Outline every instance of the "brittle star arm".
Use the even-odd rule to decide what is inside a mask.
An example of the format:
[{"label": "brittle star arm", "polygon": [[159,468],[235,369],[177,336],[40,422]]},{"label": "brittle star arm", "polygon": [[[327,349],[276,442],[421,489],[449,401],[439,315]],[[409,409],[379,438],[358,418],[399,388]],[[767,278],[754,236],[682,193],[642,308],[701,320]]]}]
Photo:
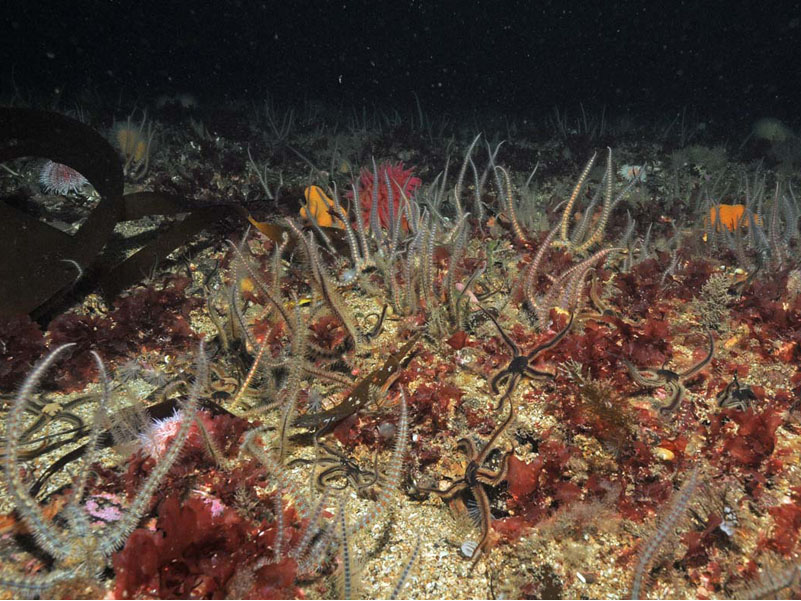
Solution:
[{"label": "brittle star arm", "polygon": [[659,408],[660,413],[665,414],[675,411],[679,406],[684,397],[686,390],[680,381],[677,379],[666,382],[665,388],[670,391],[670,395],[667,401],[667,404]]},{"label": "brittle star arm", "polygon": [[553,378],[554,374],[550,372],[543,371],[537,370],[529,366],[524,371],[524,375],[530,377],[544,377]]},{"label": "brittle star arm", "polygon": [[550,340],[537,346],[531,351],[527,355],[528,360],[530,361],[534,359],[542,352],[555,346],[567,335],[571,328],[575,317],[575,313],[571,312],[570,317],[565,327],[560,331]]},{"label": "brittle star arm", "polygon": [[484,553],[489,541],[491,524],[491,508],[489,499],[485,490],[479,483],[475,486],[470,487],[478,507],[481,518],[481,537],[471,556],[472,562],[469,571],[473,570]]},{"label": "brittle star arm", "polygon": [[517,356],[520,354],[519,349],[512,339],[506,334],[500,326],[498,322],[493,315],[486,310],[483,306],[479,305],[481,309],[484,313],[494,324],[500,335],[515,356]]},{"label": "brittle star arm", "polygon": [[457,442],[457,449],[463,452],[469,461],[474,460],[478,454],[476,450],[472,439],[466,437],[460,439]]},{"label": "brittle star arm", "polygon": [[513,449],[507,450],[502,459],[500,469],[496,472],[481,466],[491,451],[498,438],[508,427],[515,417],[515,408],[508,392],[501,399],[501,407],[505,400],[509,400],[510,407],[509,416],[495,429],[479,453],[471,439],[467,437],[458,440],[457,447],[467,455],[469,461],[462,478],[454,482],[446,490],[430,487],[421,487],[414,484],[418,491],[435,494],[441,498],[451,498],[466,490],[470,490],[477,504],[481,518],[481,537],[479,542],[470,557],[473,561],[470,569],[472,570],[484,553],[489,543],[492,514],[489,499],[483,485],[498,485],[507,478],[509,459],[513,453]]},{"label": "brittle star arm", "polygon": [[[334,490],[341,491],[346,489],[350,480],[347,470],[343,466],[338,464],[324,470],[317,476],[316,481],[318,489],[323,490],[328,488]],[[339,475],[343,475],[345,479],[345,483],[340,486],[332,484],[332,481],[341,476]]]},{"label": "brittle star arm", "polygon": [[477,483],[470,487],[477,505],[481,518],[481,537],[471,556],[472,563],[470,568],[471,572],[484,554],[489,543],[492,516],[490,502],[482,484],[493,486],[497,485],[504,481],[508,474],[508,466],[509,460],[515,449],[509,449],[501,460],[501,466],[497,473],[485,468],[479,468],[475,473]]},{"label": "brittle star arm", "polygon": [[710,330],[708,328],[706,331],[709,343],[708,352],[706,356],[697,364],[678,374],[680,378],[684,379],[693,376],[702,370],[711,360],[714,354],[714,340]]},{"label": "brittle star arm", "polygon": [[501,460],[500,468],[495,472],[486,468],[480,468],[476,473],[478,481],[490,486],[496,486],[502,483],[508,477],[509,463],[509,459],[514,453],[514,449],[510,447],[504,454]]},{"label": "brittle star arm", "polygon": [[414,486],[418,491],[426,493],[432,493],[437,495],[442,498],[447,498],[454,497],[458,494],[469,488],[464,479],[460,479],[450,485],[449,487],[444,490],[438,489],[440,488],[420,486],[414,483]]},{"label": "brittle star arm", "polygon": [[735,391],[739,391],[740,387],[736,372],[732,381],[726,385],[724,389],[716,395],[716,400],[719,406],[725,406],[724,404]]},{"label": "brittle star arm", "polygon": [[544,377],[553,378],[555,374],[548,372],[535,369],[530,364],[538,355],[544,351],[554,347],[565,337],[570,330],[574,320],[575,314],[571,313],[568,322],[564,328],[560,331],[550,340],[536,347],[526,355],[526,366],[523,371],[523,375],[530,377]]},{"label": "brittle star arm", "polygon": [[502,396],[499,408],[502,406],[504,400],[508,398],[510,409],[509,414],[505,420],[500,424],[492,434],[480,453],[476,454],[475,461],[479,467],[483,464],[495,443],[500,436],[507,428],[513,420],[515,416],[515,407],[509,394]]},{"label": "brittle star arm", "polygon": [[[495,394],[499,394],[499,386],[507,382],[504,396],[509,396],[516,386],[528,365],[527,359],[519,353],[519,349],[512,339],[505,333],[493,315],[486,310],[483,306],[479,305],[482,311],[493,323],[504,341],[513,353],[513,357],[507,367],[497,373],[492,379],[490,383],[491,390]],[[496,409],[500,409],[500,404]]]},{"label": "brittle star arm", "polygon": [[[625,359],[622,359],[636,383],[644,387],[651,388],[664,387],[668,394],[667,404],[659,408],[659,411],[664,414],[673,412],[680,404],[684,397],[686,390],[680,380],[680,375],[668,369],[650,370],[639,371],[635,366]],[[647,378],[644,374],[653,374],[653,378]]]},{"label": "brittle star arm", "polygon": [[665,380],[654,374],[652,378],[647,376],[648,374],[653,373],[651,370],[645,370],[641,371],[629,361],[622,357],[621,360],[627,368],[632,379],[638,384],[645,387],[657,387],[665,385]]},{"label": "brittle star arm", "polygon": [[507,367],[496,374],[492,379],[490,383],[490,387],[494,394],[499,394],[499,385],[502,385],[507,382],[504,396],[510,395],[511,391],[515,389],[520,377],[519,373]]}]

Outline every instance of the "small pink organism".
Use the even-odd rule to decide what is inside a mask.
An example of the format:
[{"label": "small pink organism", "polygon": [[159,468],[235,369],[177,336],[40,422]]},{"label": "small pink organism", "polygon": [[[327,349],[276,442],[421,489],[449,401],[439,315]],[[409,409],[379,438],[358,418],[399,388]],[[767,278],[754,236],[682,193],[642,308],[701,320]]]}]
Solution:
[{"label": "small pink organism", "polygon": [[74,192],[79,192],[88,182],[85,177],[75,170],[63,164],[48,160],[43,166],[39,176],[39,181],[46,193],[54,192],[58,194],[64,195]]},{"label": "small pink organism", "polygon": [[177,433],[184,418],[181,411],[176,410],[171,416],[163,419],[155,419],[147,425],[144,431],[139,434],[139,445],[143,453],[157,460],[161,459],[165,454],[170,442]]},{"label": "small pink organism", "polygon": [[[402,210],[401,200],[404,194],[409,199],[421,185],[423,181],[418,177],[414,176],[414,168],[405,169],[402,161],[395,164],[387,162],[382,162],[376,168],[378,183],[378,220],[381,227],[387,229],[390,224],[389,199],[389,190],[387,186],[387,175],[390,183],[395,215],[402,214],[402,227],[408,231],[408,224]],[[365,225],[370,224],[370,216],[373,203],[374,185],[374,172],[372,168],[362,167],[358,182],[358,194]],[[351,190],[346,196],[352,200],[354,196]]]},{"label": "small pink organism", "polygon": [[124,504],[118,496],[111,493],[101,492],[88,498],[85,504],[85,509],[86,513],[97,521],[97,523],[109,523],[121,520]]},{"label": "small pink organism", "polygon": [[[153,419],[149,421],[138,435],[138,447],[143,456],[149,456],[158,461],[164,457],[186,418],[182,409],[175,409],[172,415],[161,419]],[[184,449],[201,448],[206,449],[203,437],[207,435],[213,437],[216,427],[212,418],[209,414],[203,411],[199,411],[189,426],[189,431]],[[204,428],[198,427],[200,422]],[[205,434],[201,434],[202,430],[205,430]]]}]

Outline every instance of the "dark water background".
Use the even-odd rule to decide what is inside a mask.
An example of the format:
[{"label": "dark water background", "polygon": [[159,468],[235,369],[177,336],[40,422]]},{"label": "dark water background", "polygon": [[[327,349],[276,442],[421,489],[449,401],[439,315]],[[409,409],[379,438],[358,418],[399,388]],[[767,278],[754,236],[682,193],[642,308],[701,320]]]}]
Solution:
[{"label": "dark water background", "polygon": [[191,92],[201,100],[263,99],[266,93],[288,105],[306,98],[344,105],[412,105],[415,91],[426,107],[440,111],[484,110],[522,115],[575,104],[659,115],[688,105],[719,119],[752,120],[767,115],[795,124],[801,111],[801,8],[798,2],[678,1],[651,2],[463,1],[443,0],[385,1],[341,0],[334,2],[196,1],[132,2],[127,0],[9,1],[0,15],[0,78],[4,98],[16,88],[48,94],[57,89],[66,95],[86,87],[104,94],[147,99],[164,93]]}]

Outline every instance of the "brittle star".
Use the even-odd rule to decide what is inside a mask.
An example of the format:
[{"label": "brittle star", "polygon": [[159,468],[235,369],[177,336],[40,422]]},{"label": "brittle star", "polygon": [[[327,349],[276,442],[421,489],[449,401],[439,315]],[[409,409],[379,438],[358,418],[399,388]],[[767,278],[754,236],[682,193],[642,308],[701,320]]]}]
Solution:
[{"label": "brittle star", "polygon": [[[381,475],[378,466],[378,455],[376,451],[373,456],[373,471],[362,469],[356,461],[321,442],[316,444],[323,453],[318,455],[313,459],[296,459],[288,463],[288,467],[301,464],[313,464],[314,468],[328,466],[316,476],[316,485],[318,490],[322,491],[328,488],[338,491],[345,490],[349,483],[360,493],[378,482]],[[338,479],[341,483],[335,483]]]},{"label": "brittle star", "polygon": [[753,402],[759,400],[749,385],[742,386],[739,382],[736,372],[734,378],[725,388],[725,389],[716,395],[716,399],[721,408],[736,408],[742,411],[747,410]]},{"label": "brittle star", "polygon": [[536,347],[526,355],[522,355],[517,345],[503,330],[496,319],[482,306],[481,309],[494,324],[506,344],[512,352],[513,356],[506,368],[500,371],[492,378],[490,384],[493,394],[499,394],[499,385],[507,385],[503,397],[510,397],[520,379],[527,377],[554,377],[553,373],[536,370],[530,365],[540,353],[555,346],[564,338],[571,328],[574,318],[574,313],[571,313],[567,325],[550,340]]},{"label": "brittle star", "polygon": [[638,384],[647,388],[653,388],[664,387],[669,394],[667,404],[659,408],[659,412],[663,415],[669,414],[677,409],[684,397],[686,390],[681,381],[697,374],[708,364],[714,353],[714,340],[711,333],[707,328],[706,332],[710,343],[707,355],[695,365],[681,372],[675,372],[666,368],[640,370],[625,358],[620,358],[626,366],[633,380]]},{"label": "brittle star", "polygon": [[515,415],[515,408],[510,396],[504,395],[501,400],[500,407],[505,399],[509,399],[510,411],[508,417],[496,428],[480,452],[476,448],[472,438],[462,438],[457,443],[457,448],[467,456],[468,462],[462,477],[454,482],[444,491],[438,488],[420,487],[413,482],[414,487],[419,491],[427,493],[432,493],[444,499],[451,499],[467,490],[471,492],[477,505],[480,518],[481,538],[470,557],[473,561],[470,568],[471,572],[490,544],[490,528],[492,516],[489,498],[483,486],[496,486],[502,483],[507,477],[509,466],[509,459],[514,452],[514,448],[508,447],[501,460],[499,469],[494,471],[483,466],[495,443],[513,420]]}]

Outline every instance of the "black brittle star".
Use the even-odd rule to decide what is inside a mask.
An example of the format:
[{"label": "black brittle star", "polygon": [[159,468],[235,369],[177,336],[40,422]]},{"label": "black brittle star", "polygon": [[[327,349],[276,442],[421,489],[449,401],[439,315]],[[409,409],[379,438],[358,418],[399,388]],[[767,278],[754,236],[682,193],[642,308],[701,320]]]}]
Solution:
[{"label": "black brittle star", "polygon": [[735,408],[744,411],[748,409],[753,402],[757,401],[757,397],[749,385],[740,385],[736,372],[732,381],[725,388],[725,389],[716,395],[716,400],[721,408]]},{"label": "black brittle star", "polygon": [[499,468],[495,471],[483,466],[498,439],[515,417],[515,407],[508,394],[501,398],[501,407],[504,400],[508,398],[510,407],[509,415],[496,429],[479,452],[471,438],[461,438],[457,443],[457,448],[467,456],[468,461],[462,477],[452,483],[444,491],[437,488],[421,487],[412,482],[418,492],[432,493],[447,501],[468,490],[472,493],[477,505],[481,531],[481,538],[470,556],[472,560],[471,572],[490,544],[490,530],[492,515],[490,501],[484,486],[498,486],[508,477],[509,459],[514,452],[513,447],[508,447],[501,459]]},{"label": "black brittle star", "polygon": [[345,490],[350,483],[358,493],[378,482],[380,474],[378,468],[378,453],[373,454],[373,471],[362,469],[355,460],[320,442],[318,448],[324,452],[313,459],[296,459],[288,463],[288,467],[301,464],[311,464],[324,469],[316,476],[316,485],[319,490],[331,489],[338,491]]},{"label": "black brittle star", "polygon": [[658,410],[663,416],[671,413],[677,409],[684,397],[686,390],[682,382],[700,372],[712,359],[714,352],[714,340],[711,333],[708,329],[706,331],[709,343],[708,351],[705,357],[695,365],[681,372],[676,372],[665,368],[640,370],[625,358],[620,358],[626,366],[633,380],[641,386],[648,388],[664,388],[668,394],[668,402]]},{"label": "black brittle star", "polygon": [[571,313],[567,325],[550,340],[537,346],[526,355],[521,354],[518,346],[503,330],[496,319],[482,306],[481,309],[485,315],[493,322],[502,338],[514,355],[505,369],[498,372],[491,380],[490,386],[494,394],[499,394],[499,386],[507,386],[500,403],[502,404],[503,398],[510,397],[520,380],[525,377],[544,377],[553,378],[554,374],[532,368],[532,363],[540,353],[557,345],[568,333],[573,323],[575,313]]}]

